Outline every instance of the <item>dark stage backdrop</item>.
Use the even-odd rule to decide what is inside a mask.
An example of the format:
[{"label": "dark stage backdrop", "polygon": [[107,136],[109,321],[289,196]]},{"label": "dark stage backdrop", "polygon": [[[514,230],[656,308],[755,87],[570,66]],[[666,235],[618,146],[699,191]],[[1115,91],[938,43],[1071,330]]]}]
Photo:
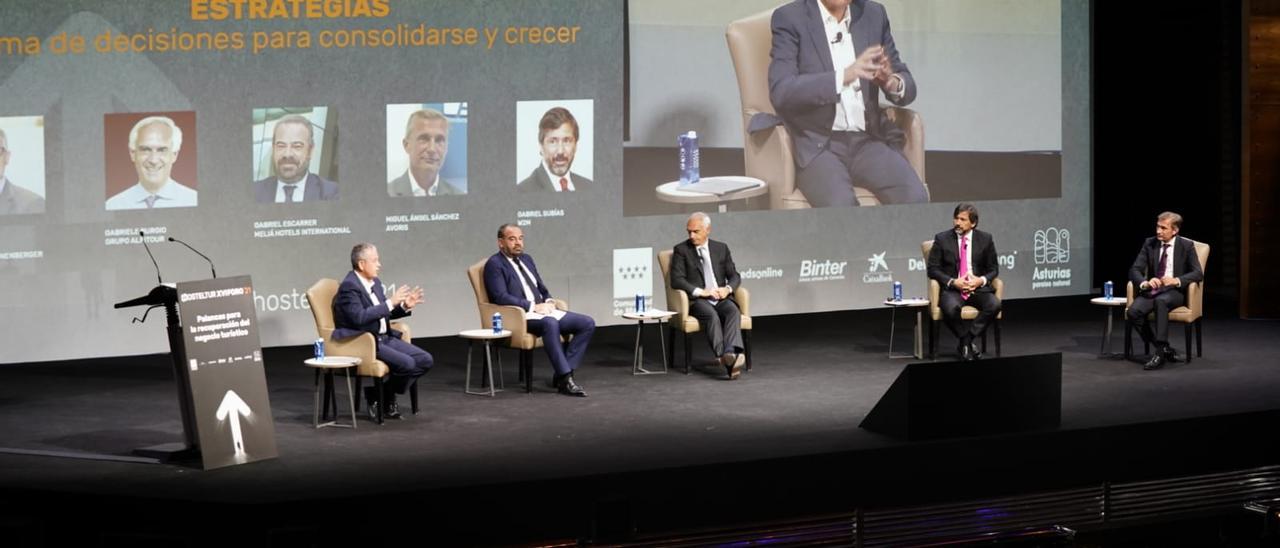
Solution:
[{"label": "dark stage backdrop", "polygon": [[[3,363],[162,352],[166,341],[159,321],[131,325],[132,311],[114,311],[110,304],[144,294],[157,280],[137,232],[145,231],[166,282],[208,278],[208,264],[167,237],[185,240],[215,260],[220,275],[252,275],[264,346],[303,344],[316,336],[303,293],[317,278],[344,276],[352,244],[370,240],[379,246],[385,283],[423,285],[427,301],[409,321],[417,336],[440,336],[478,325],[465,268],[495,251],[495,230],[501,222],[518,222],[553,294],[607,325],[641,293],[662,295],[655,254],[684,238],[684,210],[655,215],[624,215],[623,67],[626,6],[621,0],[249,0],[146,0],[106,3],[88,0],[10,0],[0,21],[0,127],[6,135],[5,181],[43,196],[43,209],[0,215],[0,344]],[[1058,198],[981,200],[983,228],[995,234],[1009,298],[1085,293],[1090,281],[1089,35],[1087,3],[1039,0],[1026,12],[1048,18],[1026,27],[1002,11],[1003,2],[968,0],[961,2],[885,2],[922,89],[918,108],[946,151],[1043,152],[1061,156]],[[953,202],[891,207],[713,214],[714,237],[731,243],[758,315],[874,307],[902,280],[908,296],[924,294],[925,280],[918,244],[948,226]],[[719,34],[717,41],[688,36],[683,58],[654,49],[632,52],[632,83],[652,79],[674,99],[732,107],[738,103],[736,88],[672,79],[690,56],[732,75],[722,28],[733,16],[709,22],[687,2],[640,1],[664,22],[685,17]],[[408,112],[422,106],[436,108],[449,120],[451,142],[442,173],[465,194],[427,197],[394,196],[387,185],[410,162],[403,145]],[[260,202],[254,181],[273,183],[274,125],[288,114],[304,117],[314,137],[305,168],[337,186],[333,199],[287,204]],[[516,184],[539,168],[538,118],[556,105],[571,110],[581,127],[572,171],[591,180],[572,194],[516,193]],[[166,175],[192,190],[155,209],[122,209],[115,195],[140,179]],[[127,125],[153,114],[171,118],[183,134],[182,146],[131,151]],[[632,105],[633,139],[641,121],[659,123],[653,138],[675,138],[662,128],[705,129]],[[970,48],[971,68],[953,64],[949,45]],[[1045,104],[1060,109],[1043,124]]]}]

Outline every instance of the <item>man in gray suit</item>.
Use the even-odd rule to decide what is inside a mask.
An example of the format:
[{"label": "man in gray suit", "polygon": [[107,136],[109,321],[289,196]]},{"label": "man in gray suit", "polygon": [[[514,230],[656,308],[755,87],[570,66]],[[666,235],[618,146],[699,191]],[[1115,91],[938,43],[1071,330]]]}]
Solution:
[{"label": "man in gray suit", "polygon": [[338,199],[339,191],[337,184],[309,172],[310,159],[314,148],[314,135],[311,120],[299,115],[288,115],[276,122],[273,132],[272,145],[272,163],[275,176],[253,182],[255,199],[258,203],[291,203],[307,201]]},{"label": "man in gray suit", "polygon": [[517,185],[518,190],[524,192],[550,191],[555,192],[571,192],[591,187],[592,183],[590,179],[571,172],[579,136],[579,125],[569,110],[562,107],[554,107],[545,113],[539,123],[539,143],[542,162],[529,176]]},{"label": "man in gray suit", "polygon": [[[929,200],[923,184],[901,151],[906,136],[889,119],[879,103],[881,94],[893,104],[903,106],[911,103],[917,94],[914,79],[896,49],[884,6],[871,0],[795,0],[775,10],[771,19],[772,41],[769,81],[771,102],[794,143],[797,185],[813,207],[857,206],[854,185],[870,190],[883,203],[915,203]],[[761,120],[752,119],[751,127],[758,130],[761,124],[775,125],[779,121],[764,113]]]},{"label": "man in gray suit", "polygon": [[6,177],[5,173],[11,154],[5,132],[0,128],[0,215],[15,214],[38,214],[44,212],[44,199],[37,194],[27,189],[18,186]]},{"label": "man in gray suit", "polygon": [[402,144],[408,157],[409,167],[404,174],[390,181],[387,186],[388,194],[393,197],[411,196],[416,197],[455,195],[466,195],[465,181],[452,181],[441,178],[439,174],[448,154],[449,121],[442,113],[433,109],[421,109],[411,114],[406,125],[405,134]]}]

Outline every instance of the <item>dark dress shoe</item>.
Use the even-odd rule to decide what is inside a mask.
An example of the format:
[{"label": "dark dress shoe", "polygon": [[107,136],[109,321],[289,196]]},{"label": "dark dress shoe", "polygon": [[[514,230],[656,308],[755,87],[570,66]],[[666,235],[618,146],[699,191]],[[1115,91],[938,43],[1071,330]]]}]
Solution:
[{"label": "dark dress shoe", "polygon": [[982,353],[977,345],[971,340],[967,345],[969,350],[970,357],[970,361],[976,361],[982,358]]},{"label": "dark dress shoe", "polygon": [[580,386],[575,383],[571,373],[570,375],[566,375],[559,381],[558,392],[564,395],[579,397],[587,397],[586,393]]},{"label": "dark dress shoe", "polygon": [[1144,364],[1143,369],[1146,370],[1153,370],[1161,368],[1166,362],[1166,358],[1162,352],[1157,352]]},{"label": "dark dress shoe", "polygon": [[382,412],[385,419],[391,419],[404,420],[404,418],[398,409],[398,404],[394,401],[390,401]]},{"label": "dark dress shoe", "polygon": [[972,350],[969,344],[962,342],[957,346],[957,353],[959,357],[960,361],[972,361]]},{"label": "dark dress shoe", "polygon": [[1172,346],[1166,345],[1161,351],[1161,355],[1167,363],[1175,363],[1179,362],[1176,350]]},{"label": "dark dress shoe", "polygon": [[379,402],[375,399],[366,398],[367,406],[366,408],[368,417],[372,422],[378,422],[378,417],[377,413]]},{"label": "dark dress shoe", "polygon": [[725,364],[725,366],[727,375],[730,380],[735,380],[739,378],[744,369],[745,361],[745,357],[743,354],[727,353],[726,352],[725,357],[730,357],[732,361],[724,360],[729,362]]}]

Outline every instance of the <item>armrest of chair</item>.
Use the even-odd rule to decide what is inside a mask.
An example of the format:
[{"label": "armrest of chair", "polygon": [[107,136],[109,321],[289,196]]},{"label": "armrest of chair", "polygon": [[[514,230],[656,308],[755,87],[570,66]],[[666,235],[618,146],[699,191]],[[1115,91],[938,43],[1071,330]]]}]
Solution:
[{"label": "armrest of chair", "polygon": [[735,290],[734,297],[742,315],[750,316],[750,292],[744,287],[740,286]]},{"label": "armrest of chair", "polygon": [[999,299],[1003,300],[1004,288],[1004,283],[1003,279],[997,277],[996,279],[991,282],[994,290],[995,296]]},{"label": "armrest of chair", "polygon": [[667,307],[676,314],[671,321],[676,325],[682,325],[688,316],[689,309],[690,305],[689,300],[689,295],[683,290],[666,287]]},{"label": "armrest of chair", "polygon": [[1124,310],[1127,318],[1127,313],[1133,302],[1135,297],[1135,287],[1132,281],[1128,281],[1126,285],[1126,304]]},{"label": "armrest of chair", "polygon": [[368,376],[381,376],[376,367],[376,343],[374,335],[370,333],[363,333],[357,336],[344,339],[330,339],[326,348],[326,355],[355,357],[360,359],[361,363],[357,368],[358,374]]},{"label": "armrest of chair", "polygon": [[495,312],[501,314],[503,323],[503,328],[512,332],[511,340],[515,341],[524,337],[527,333],[527,324],[524,310],[516,306],[508,305],[499,305],[491,303],[481,303],[480,306],[481,313],[483,318],[491,318]]},{"label": "armrest of chair", "polygon": [[941,313],[939,303],[941,286],[938,281],[930,278],[928,282],[929,315],[931,319],[936,321],[941,319]]},{"label": "armrest of chair", "polygon": [[1200,282],[1192,282],[1187,288],[1187,293],[1186,306],[1190,309],[1192,314],[1191,319],[1194,320],[1202,316],[1202,304],[1203,292]]}]

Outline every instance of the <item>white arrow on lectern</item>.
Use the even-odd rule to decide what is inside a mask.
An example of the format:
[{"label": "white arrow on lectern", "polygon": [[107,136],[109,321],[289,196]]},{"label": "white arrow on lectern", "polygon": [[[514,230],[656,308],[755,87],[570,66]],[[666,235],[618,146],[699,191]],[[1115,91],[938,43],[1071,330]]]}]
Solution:
[{"label": "white arrow on lectern", "polygon": [[230,418],[230,424],[235,455],[240,456],[245,455],[241,430],[240,420],[242,416],[247,418],[251,414],[251,410],[245,402],[232,390],[228,390],[225,395],[216,412],[216,418],[221,421]]}]

